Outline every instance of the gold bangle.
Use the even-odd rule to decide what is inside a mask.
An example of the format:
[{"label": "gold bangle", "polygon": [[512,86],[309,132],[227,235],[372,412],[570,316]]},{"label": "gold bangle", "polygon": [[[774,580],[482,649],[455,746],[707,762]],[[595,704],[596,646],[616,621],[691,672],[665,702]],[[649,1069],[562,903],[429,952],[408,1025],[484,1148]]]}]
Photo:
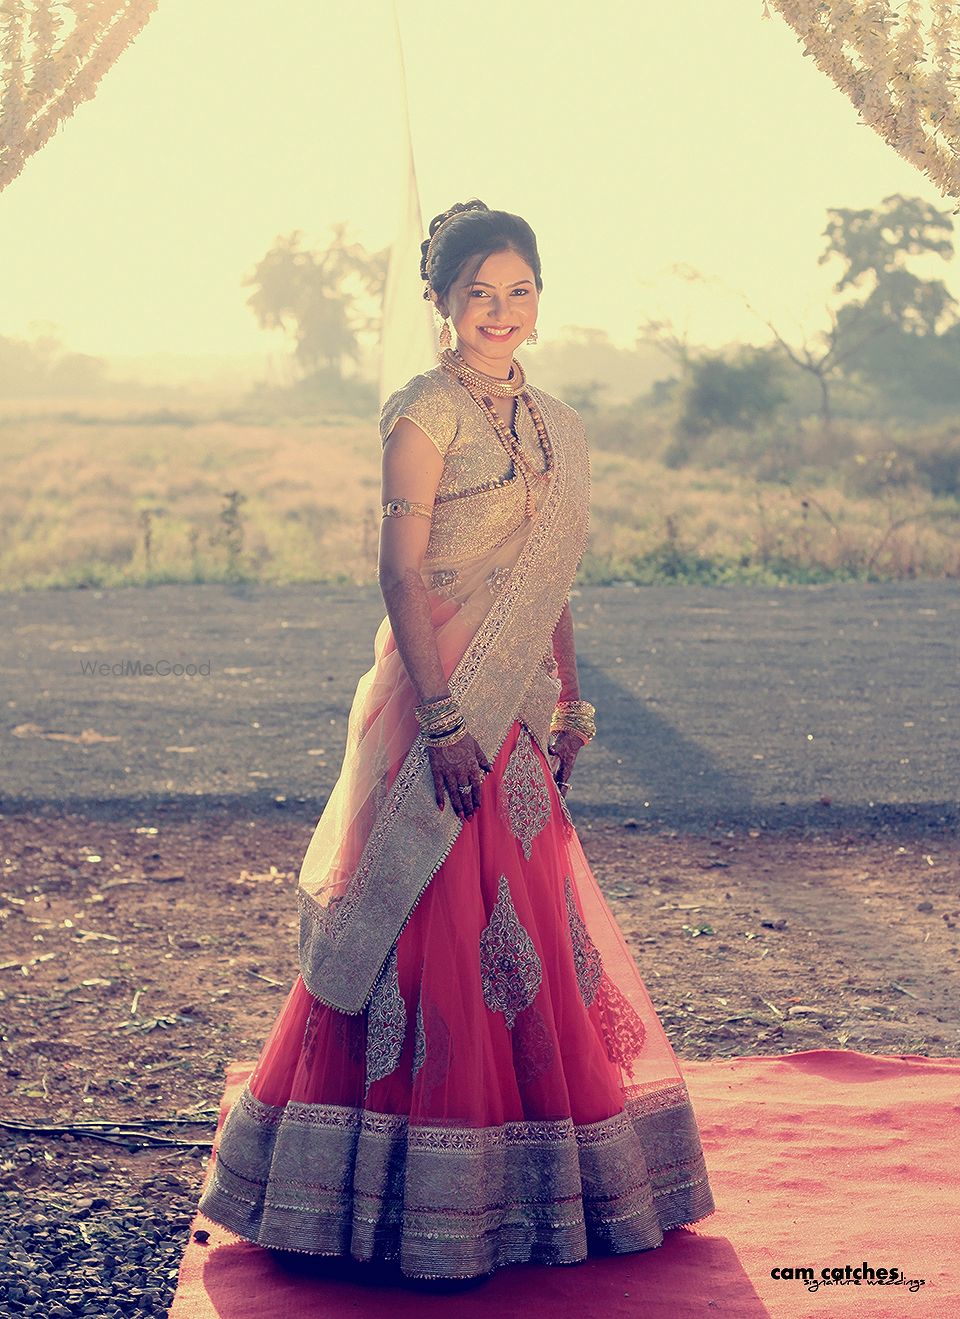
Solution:
[{"label": "gold bangle", "polygon": [[570,713],[559,711],[555,711],[551,719],[551,722],[558,725],[577,725],[591,728],[595,728],[595,721],[592,716],[584,714]]},{"label": "gold bangle", "polygon": [[583,715],[591,718],[595,716],[596,712],[595,707],[588,701],[579,699],[562,701],[557,703],[556,710],[563,713],[577,715]]},{"label": "gold bangle", "polygon": [[596,736],[596,724],[594,718],[595,709],[588,701],[559,701],[551,717],[550,734],[566,731],[574,731],[585,745]]},{"label": "gold bangle", "polygon": [[421,728],[424,734],[430,738],[443,735],[463,722],[462,717],[459,713],[445,720],[428,724],[422,724]]},{"label": "gold bangle", "polygon": [[457,700],[451,693],[437,698],[431,701],[422,703],[415,708],[419,712],[428,712],[433,711],[439,708],[444,708],[449,706]]},{"label": "gold bangle", "polygon": [[432,507],[424,504],[412,502],[406,499],[393,499],[382,505],[382,518],[415,514],[432,518],[433,512]]},{"label": "gold bangle", "polygon": [[459,723],[444,733],[438,734],[424,734],[425,739],[427,746],[442,746],[460,739],[466,732],[466,727],[465,723],[462,719]]},{"label": "gold bangle", "polygon": [[447,731],[451,725],[461,718],[459,704],[456,698],[451,695],[416,707],[415,712],[416,717],[424,733],[436,732],[441,733]]}]

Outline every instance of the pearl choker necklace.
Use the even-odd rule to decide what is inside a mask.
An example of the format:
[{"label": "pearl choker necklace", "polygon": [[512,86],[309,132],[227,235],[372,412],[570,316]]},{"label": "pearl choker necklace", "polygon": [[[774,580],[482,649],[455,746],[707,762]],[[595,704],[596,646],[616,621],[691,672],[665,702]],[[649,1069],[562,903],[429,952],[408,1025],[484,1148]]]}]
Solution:
[{"label": "pearl choker necklace", "polygon": [[521,395],[527,387],[525,374],[519,362],[513,361],[513,376],[508,380],[493,377],[470,366],[455,349],[445,349],[439,356],[440,365],[447,371],[465,383],[469,382],[491,394],[500,397],[515,397]]}]

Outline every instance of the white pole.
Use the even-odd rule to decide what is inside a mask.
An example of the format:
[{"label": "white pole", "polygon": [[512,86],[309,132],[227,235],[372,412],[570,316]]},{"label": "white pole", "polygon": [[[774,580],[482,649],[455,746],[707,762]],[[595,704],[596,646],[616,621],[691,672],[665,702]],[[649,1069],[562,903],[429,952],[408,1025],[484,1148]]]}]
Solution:
[{"label": "white pole", "polygon": [[398,220],[390,253],[382,306],[381,349],[379,392],[381,406],[388,396],[411,378],[435,365],[438,343],[432,304],[422,299],[424,285],[419,275],[420,245],[426,235],[423,228],[414,156],[406,76],[399,19],[396,0],[392,0],[392,6],[405,130],[405,165]]}]

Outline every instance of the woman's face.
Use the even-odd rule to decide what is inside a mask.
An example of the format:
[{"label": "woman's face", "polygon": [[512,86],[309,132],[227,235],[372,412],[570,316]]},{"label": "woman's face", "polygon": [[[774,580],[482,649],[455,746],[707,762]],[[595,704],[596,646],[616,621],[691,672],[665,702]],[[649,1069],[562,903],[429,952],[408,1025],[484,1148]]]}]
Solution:
[{"label": "woman's face", "polygon": [[514,251],[506,250],[488,255],[471,282],[469,276],[470,262],[464,274],[456,279],[443,300],[438,300],[439,310],[450,317],[457,336],[457,347],[467,362],[481,371],[504,378],[508,376],[513,353],[535,327],[538,308],[538,296],[533,269]]}]

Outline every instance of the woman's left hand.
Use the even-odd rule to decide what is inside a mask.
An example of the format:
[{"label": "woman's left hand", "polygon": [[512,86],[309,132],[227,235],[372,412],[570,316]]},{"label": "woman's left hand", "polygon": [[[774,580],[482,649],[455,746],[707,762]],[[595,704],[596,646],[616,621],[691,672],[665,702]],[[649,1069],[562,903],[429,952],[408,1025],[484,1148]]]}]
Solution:
[{"label": "woman's left hand", "polygon": [[576,757],[584,744],[578,734],[570,730],[563,730],[551,735],[548,744],[548,752],[559,759],[559,764],[554,772],[554,776],[558,791],[565,794]]}]

